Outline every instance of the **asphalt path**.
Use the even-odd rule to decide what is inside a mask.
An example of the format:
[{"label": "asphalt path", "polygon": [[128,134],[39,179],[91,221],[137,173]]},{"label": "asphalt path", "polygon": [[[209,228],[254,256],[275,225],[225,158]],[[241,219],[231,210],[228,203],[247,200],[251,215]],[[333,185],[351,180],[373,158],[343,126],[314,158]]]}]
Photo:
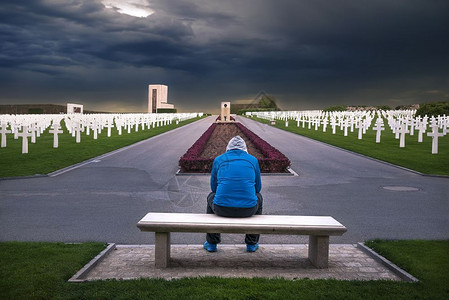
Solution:
[{"label": "asphalt path", "polygon": [[[90,241],[114,242],[121,244],[154,244],[154,234],[140,232],[135,225],[147,212],[182,212],[205,213],[205,199],[210,190],[208,176],[176,176],[179,158],[201,135],[212,123],[215,117],[208,117],[103,157],[61,173],[53,177],[0,180],[0,240],[81,242]],[[236,118],[240,122],[285,154],[292,161],[292,169],[300,176],[262,176],[262,193],[264,197],[264,214],[291,215],[331,215],[349,229],[342,237],[331,237],[331,243],[354,243],[375,238],[398,239],[449,239],[449,178],[424,176],[377,161],[241,117]],[[172,243],[197,244],[204,242],[204,233],[174,233],[172,237]],[[307,242],[307,237],[263,235],[260,243],[298,243]],[[233,234],[223,234],[223,243],[243,243],[243,235]]]}]

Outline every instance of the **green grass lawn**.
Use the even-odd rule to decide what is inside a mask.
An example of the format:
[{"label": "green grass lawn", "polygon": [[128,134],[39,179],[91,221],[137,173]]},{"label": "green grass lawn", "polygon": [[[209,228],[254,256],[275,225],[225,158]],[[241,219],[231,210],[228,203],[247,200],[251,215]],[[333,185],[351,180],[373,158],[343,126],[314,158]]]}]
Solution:
[{"label": "green grass lawn", "polygon": [[33,144],[29,141],[29,154],[22,154],[22,142],[21,138],[14,140],[12,133],[7,135],[7,148],[0,148],[0,177],[8,177],[41,174],[47,174],[60,169],[95,157],[103,154],[135,143],[198,120],[199,118],[189,119],[178,124],[173,123],[169,125],[146,129],[143,132],[140,127],[138,133],[133,126],[131,133],[128,134],[126,130],[122,130],[122,135],[118,135],[118,131],[113,127],[111,137],[107,137],[107,128],[103,129],[102,133],[98,135],[97,140],[94,140],[92,130],[88,136],[84,132],[81,137],[81,143],[77,144],[75,138],[71,136],[63,126],[64,133],[59,135],[59,148],[53,149],[53,134],[48,133],[49,129],[37,139],[37,143]]},{"label": "green grass lawn", "polygon": [[[342,131],[338,127],[335,136],[332,132],[332,126],[327,126],[326,132],[322,132],[322,126],[316,132],[313,127],[307,130],[307,124],[302,129],[302,122],[298,128],[296,121],[289,120],[289,126],[285,127],[285,121],[276,120],[275,127],[317,140],[329,144],[397,165],[426,174],[443,175],[449,175],[449,136],[439,138],[439,147],[438,154],[431,154],[432,144],[432,139],[423,134],[423,142],[419,144],[416,130],[414,136],[406,135],[406,139],[405,148],[399,148],[399,140],[397,140],[387,124],[381,136],[381,143],[376,143],[376,131],[368,129],[362,140],[358,140],[358,129],[354,129],[352,133],[348,130],[348,136],[345,137]],[[263,123],[268,124],[268,120],[253,117],[252,119]]]},{"label": "green grass lawn", "polygon": [[449,260],[447,259],[449,251],[449,241],[386,241],[377,240],[366,243],[371,247],[405,269],[421,281],[413,283],[386,281],[359,281],[313,280],[303,279],[299,280],[269,279],[256,278],[252,279],[191,278],[167,281],[160,279],[144,279],[124,281],[118,280],[99,281],[83,283],[68,283],[67,280],[76,273],[79,269],[104,248],[106,244],[98,243],[70,244],[56,243],[0,242],[0,299],[7,299],[449,299]]}]

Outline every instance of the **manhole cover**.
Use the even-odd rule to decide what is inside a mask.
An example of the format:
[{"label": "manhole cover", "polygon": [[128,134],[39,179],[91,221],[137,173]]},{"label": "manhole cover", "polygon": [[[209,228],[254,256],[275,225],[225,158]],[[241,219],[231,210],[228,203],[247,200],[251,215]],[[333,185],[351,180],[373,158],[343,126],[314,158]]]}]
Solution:
[{"label": "manhole cover", "polygon": [[384,186],[383,189],[393,191],[419,191],[419,188],[414,187],[400,186]]}]

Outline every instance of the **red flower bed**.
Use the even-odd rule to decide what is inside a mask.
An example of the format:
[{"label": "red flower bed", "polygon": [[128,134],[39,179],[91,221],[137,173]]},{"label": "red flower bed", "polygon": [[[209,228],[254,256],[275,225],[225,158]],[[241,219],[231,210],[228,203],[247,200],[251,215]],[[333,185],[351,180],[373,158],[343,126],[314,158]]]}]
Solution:
[{"label": "red flower bed", "polygon": [[277,149],[272,146],[267,142],[251,131],[240,123],[236,123],[237,127],[244,133],[258,150],[262,153],[264,157],[258,160],[261,172],[268,173],[275,173],[286,172],[286,168],[290,166],[290,160],[282,153]]},{"label": "red flower bed", "polygon": [[[247,145],[248,149],[255,148],[262,154],[262,157],[257,157],[258,159],[261,172],[266,173],[279,173],[286,172],[286,168],[290,165],[289,159],[283,154],[240,123],[227,124],[231,126],[237,126],[241,133],[246,136],[247,144],[250,143],[253,145]],[[204,153],[207,144],[218,124],[213,123],[193,145],[188,150],[180,159],[179,164],[182,172],[205,173],[210,173],[215,156],[213,157],[208,157],[208,153]],[[223,141],[216,141],[219,142],[223,143]],[[225,145],[223,151],[225,151]]]},{"label": "red flower bed", "polygon": [[213,123],[202,135],[187,151],[180,159],[179,164],[181,168],[181,172],[195,172],[206,173],[211,172],[213,162],[214,158],[200,158],[200,154],[202,153],[204,148],[212,133],[215,129],[217,125],[216,123]]}]

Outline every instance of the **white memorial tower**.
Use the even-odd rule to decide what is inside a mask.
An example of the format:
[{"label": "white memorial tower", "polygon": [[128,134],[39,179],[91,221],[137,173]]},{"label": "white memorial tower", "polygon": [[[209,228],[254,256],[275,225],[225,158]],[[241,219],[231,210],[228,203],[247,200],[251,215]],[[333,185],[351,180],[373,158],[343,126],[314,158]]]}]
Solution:
[{"label": "white memorial tower", "polygon": [[149,85],[148,90],[148,113],[157,113],[158,108],[159,109],[174,109],[174,105],[172,104],[167,103],[168,95],[168,86],[164,85]]},{"label": "white memorial tower", "polygon": [[231,122],[230,115],[231,102],[221,102],[221,107],[220,122]]}]

